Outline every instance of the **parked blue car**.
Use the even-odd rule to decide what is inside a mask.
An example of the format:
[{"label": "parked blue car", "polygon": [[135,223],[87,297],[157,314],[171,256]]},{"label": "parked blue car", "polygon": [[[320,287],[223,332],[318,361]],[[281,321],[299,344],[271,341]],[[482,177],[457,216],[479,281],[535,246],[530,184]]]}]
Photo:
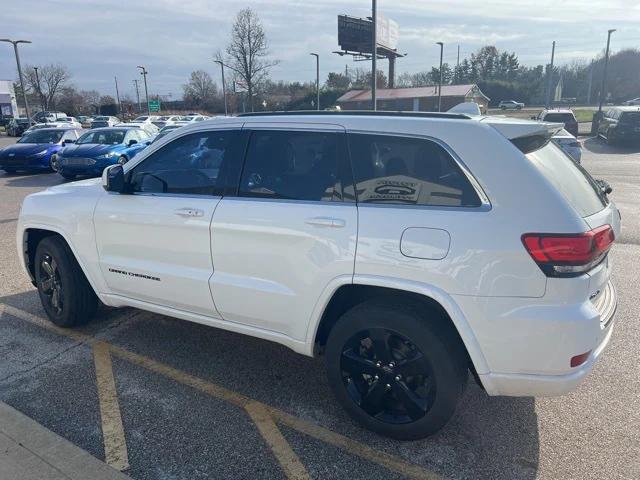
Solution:
[{"label": "parked blue car", "polygon": [[77,176],[100,176],[105,167],[118,163],[124,164],[132,158],[149,144],[151,139],[143,129],[131,127],[108,127],[90,130],[80,137],[74,144],[63,149],[52,159],[52,164],[56,171],[66,179],[73,179]]},{"label": "parked blue car", "polygon": [[52,171],[51,160],[52,156],[60,151],[67,144],[75,142],[82,134],[84,130],[76,129],[50,128],[29,131],[20,138],[16,144],[8,146],[0,150],[0,168],[9,173],[13,173],[19,170],[34,171]]}]

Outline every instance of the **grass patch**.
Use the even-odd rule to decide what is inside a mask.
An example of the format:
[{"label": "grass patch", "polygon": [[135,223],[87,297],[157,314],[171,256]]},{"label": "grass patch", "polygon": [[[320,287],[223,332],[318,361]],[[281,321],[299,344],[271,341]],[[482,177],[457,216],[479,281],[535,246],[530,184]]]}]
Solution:
[{"label": "grass patch", "polygon": [[577,109],[573,111],[578,122],[591,122],[594,112],[593,110],[579,109]]}]

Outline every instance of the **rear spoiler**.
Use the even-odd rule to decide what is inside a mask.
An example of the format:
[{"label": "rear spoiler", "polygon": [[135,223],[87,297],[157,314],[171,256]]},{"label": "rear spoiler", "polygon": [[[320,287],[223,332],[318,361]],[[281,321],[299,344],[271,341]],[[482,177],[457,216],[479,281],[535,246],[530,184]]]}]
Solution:
[{"label": "rear spoiler", "polygon": [[564,128],[564,124],[560,123],[540,122],[503,117],[485,117],[480,120],[490,125],[508,139],[521,151],[526,154],[534,151],[546,145],[554,135]]}]

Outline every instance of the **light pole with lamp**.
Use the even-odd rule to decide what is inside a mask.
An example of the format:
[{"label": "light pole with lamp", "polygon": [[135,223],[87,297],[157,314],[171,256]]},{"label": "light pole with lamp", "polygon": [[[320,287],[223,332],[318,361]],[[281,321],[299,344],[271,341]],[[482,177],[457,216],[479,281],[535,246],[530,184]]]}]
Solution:
[{"label": "light pole with lamp", "polygon": [[320,108],[320,96],[319,75],[319,54],[315,53],[311,53],[309,54],[316,57],[316,93],[317,98],[316,103],[317,109],[319,112]]},{"label": "light pole with lamp", "polygon": [[225,116],[229,115],[228,114],[227,96],[226,89],[224,71],[224,63],[220,60],[214,60],[214,62],[219,64],[221,67],[222,84],[223,92],[224,104],[225,112]]},{"label": "light pole with lamp", "polygon": [[440,46],[440,58],[439,75],[438,98],[438,112],[441,112],[441,92],[443,77],[442,67],[443,65],[443,42],[436,42],[436,44]]},{"label": "light pole with lamp", "polygon": [[18,49],[17,45],[21,43],[29,44],[33,42],[26,40],[24,40],[0,39],[0,42],[4,42],[13,44],[15,55],[17,65],[18,73],[20,80],[24,103],[25,103],[25,109],[27,118],[30,124],[31,120],[28,102],[22,73]]},{"label": "light pole with lamp", "polygon": [[141,69],[141,75],[142,75],[144,79],[145,93],[147,108],[148,115],[152,114],[151,113],[150,110],[148,93],[147,82],[147,76],[148,72],[144,66],[137,66],[138,69]]}]

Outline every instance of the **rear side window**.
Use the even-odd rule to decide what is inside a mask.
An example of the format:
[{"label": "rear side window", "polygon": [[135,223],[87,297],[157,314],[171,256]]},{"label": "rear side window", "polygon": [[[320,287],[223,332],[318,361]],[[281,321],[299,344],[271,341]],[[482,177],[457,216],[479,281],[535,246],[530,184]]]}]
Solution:
[{"label": "rear side window", "polygon": [[344,151],[344,133],[330,132],[285,131],[254,131],[251,136],[240,185],[240,196],[313,201],[341,201],[343,197],[341,177],[348,166]]},{"label": "rear side window", "polygon": [[528,154],[526,156],[550,182],[562,193],[581,216],[585,217],[601,211],[607,204],[606,198],[598,185],[588,172],[574,162],[550,141],[546,146]]},{"label": "rear side window", "polygon": [[549,122],[556,122],[561,123],[574,122],[576,121],[575,116],[571,113],[549,113],[544,116],[544,121]]},{"label": "rear side window", "polygon": [[620,122],[626,124],[632,124],[638,126],[640,126],[640,111],[638,112],[623,112],[620,117]]},{"label": "rear side window", "polygon": [[353,168],[358,202],[436,206],[477,207],[482,204],[475,190],[456,162],[442,146],[430,140],[415,138],[395,136],[360,134],[349,134],[349,145]]}]

